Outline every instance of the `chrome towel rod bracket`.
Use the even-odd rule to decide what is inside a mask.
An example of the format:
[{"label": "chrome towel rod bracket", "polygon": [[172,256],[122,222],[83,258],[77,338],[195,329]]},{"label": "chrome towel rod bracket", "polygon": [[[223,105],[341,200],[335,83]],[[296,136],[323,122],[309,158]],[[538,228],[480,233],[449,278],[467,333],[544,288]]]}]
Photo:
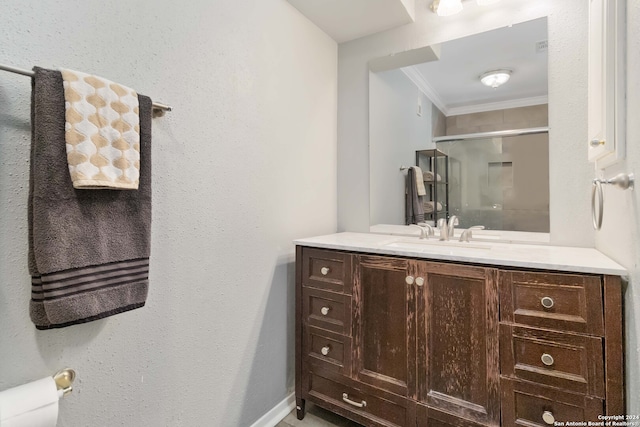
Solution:
[{"label": "chrome towel rod bracket", "polygon": [[[634,188],[634,182],[635,178],[633,173],[625,174],[626,173],[621,173],[609,179],[594,178],[592,182],[591,209],[593,226],[595,230],[600,230],[602,225],[603,217],[604,200],[603,195],[602,185],[612,185],[615,187],[625,190]],[[596,199],[598,207],[596,208]]]},{"label": "chrome towel rod bracket", "polygon": [[[172,107],[161,103],[153,102],[152,106],[153,108],[153,117],[162,117],[168,111],[172,111]],[[34,77],[34,73],[31,71],[5,65],[0,63],[0,70],[14,73],[30,77]]]}]

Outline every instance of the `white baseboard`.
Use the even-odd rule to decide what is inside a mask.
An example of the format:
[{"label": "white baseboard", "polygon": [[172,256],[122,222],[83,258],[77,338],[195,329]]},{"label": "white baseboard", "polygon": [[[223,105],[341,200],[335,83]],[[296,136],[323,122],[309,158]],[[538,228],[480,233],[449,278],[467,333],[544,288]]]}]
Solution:
[{"label": "white baseboard", "polygon": [[273,427],[285,418],[295,407],[295,395],[296,394],[292,393],[279,403],[268,412],[255,422],[251,427]]}]

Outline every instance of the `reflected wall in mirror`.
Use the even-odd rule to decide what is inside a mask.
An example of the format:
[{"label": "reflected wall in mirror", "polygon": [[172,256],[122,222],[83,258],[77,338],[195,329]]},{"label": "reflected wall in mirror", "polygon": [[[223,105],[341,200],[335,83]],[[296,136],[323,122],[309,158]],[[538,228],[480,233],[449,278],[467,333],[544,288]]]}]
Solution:
[{"label": "reflected wall in mirror", "polygon": [[[434,205],[428,181],[424,201],[432,206],[443,205],[440,216],[459,215],[461,228],[480,224],[492,229],[540,232],[549,232],[549,192],[548,131],[523,136],[478,138],[483,134],[500,131],[530,128],[546,128],[548,124],[547,85],[547,32],[546,17],[535,20],[443,43],[439,47],[439,60],[404,68],[381,72],[370,72],[369,86],[370,160],[370,224],[405,224],[406,171],[401,171],[399,167],[417,165],[429,171],[429,165],[419,161],[417,152],[437,148],[447,154],[449,173],[448,186],[438,185],[438,199]],[[479,80],[484,71],[503,69],[511,71],[510,81],[496,88],[484,86]],[[452,141],[451,135],[459,136]],[[446,195],[441,191],[447,187]]]},{"label": "reflected wall in mirror", "polygon": [[460,138],[460,136],[435,138],[437,150],[446,154],[449,163],[448,172],[448,193],[446,211],[460,218],[460,227],[467,228],[476,225],[483,225],[488,229],[549,233],[549,191],[548,132],[547,128],[536,128],[528,130],[520,130],[513,134],[504,131],[486,133],[472,134],[468,137]]}]

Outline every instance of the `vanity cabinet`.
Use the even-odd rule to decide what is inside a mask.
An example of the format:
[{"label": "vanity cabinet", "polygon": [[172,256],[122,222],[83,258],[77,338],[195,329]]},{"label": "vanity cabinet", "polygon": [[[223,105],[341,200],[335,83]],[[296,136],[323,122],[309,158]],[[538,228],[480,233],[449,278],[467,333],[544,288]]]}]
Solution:
[{"label": "vanity cabinet", "polygon": [[299,419],[303,417],[306,400],[367,426],[412,427],[455,426],[543,426],[554,421],[577,421],[595,419],[602,414],[624,414],[622,363],[622,319],[620,278],[615,276],[524,271],[502,268],[297,246],[296,313],[296,399]]}]

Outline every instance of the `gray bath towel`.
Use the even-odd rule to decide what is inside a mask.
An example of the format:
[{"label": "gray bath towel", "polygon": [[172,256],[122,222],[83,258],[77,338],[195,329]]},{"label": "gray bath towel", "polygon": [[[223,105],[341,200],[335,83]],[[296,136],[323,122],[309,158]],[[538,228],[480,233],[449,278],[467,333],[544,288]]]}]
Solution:
[{"label": "gray bath towel", "polygon": [[406,184],[407,188],[406,195],[406,225],[413,224],[424,221],[425,217],[424,205],[423,204],[426,199],[426,196],[419,196],[416,181],[416,175],[413,167],[409,167],[408,171]]},{"label": "gray bath towel", "polygon": [[32,136],[28,214],[29,228],[29,269],[32,279],[31,319],[38,329],[58,328],[99,319],[144,306],[147,297],[151,217],[151,126],[152,104],[149,98],[139,94],[140,136],[140,181],[138,191],[104,190],[77,190],[73,188],[68,168],[65,141],[65,102],[61,72],[35,67],[32,83]]}]

